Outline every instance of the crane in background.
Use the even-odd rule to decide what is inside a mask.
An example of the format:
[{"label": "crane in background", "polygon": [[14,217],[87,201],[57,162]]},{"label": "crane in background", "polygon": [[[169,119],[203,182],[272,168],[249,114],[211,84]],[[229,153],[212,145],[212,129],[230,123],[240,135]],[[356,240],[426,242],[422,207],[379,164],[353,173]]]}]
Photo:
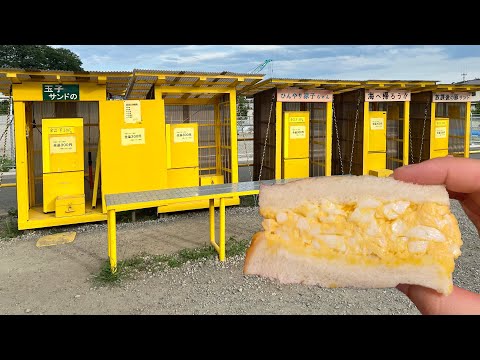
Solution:
[{"label": "crane in background", "polygon": [[270,63],[274,60],[271,59],[268,59],[253,69],[248,72],[248,73],[253,74],[259,73],[261,71]]}]

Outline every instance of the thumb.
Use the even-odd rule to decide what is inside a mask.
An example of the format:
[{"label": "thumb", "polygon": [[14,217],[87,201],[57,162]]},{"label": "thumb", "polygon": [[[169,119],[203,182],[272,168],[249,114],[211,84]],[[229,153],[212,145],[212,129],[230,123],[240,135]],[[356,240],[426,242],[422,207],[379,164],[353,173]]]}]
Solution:
[{"label": "thumb", "polygon": [[411,285],[401,284],[396,287],[407,296],[408,296],[422,314],[427,315],[457,315],[480,314],[480,295],[458,287],[454,286],[451,294],[447,296],[441,294],[432,289],[417,285]]}]

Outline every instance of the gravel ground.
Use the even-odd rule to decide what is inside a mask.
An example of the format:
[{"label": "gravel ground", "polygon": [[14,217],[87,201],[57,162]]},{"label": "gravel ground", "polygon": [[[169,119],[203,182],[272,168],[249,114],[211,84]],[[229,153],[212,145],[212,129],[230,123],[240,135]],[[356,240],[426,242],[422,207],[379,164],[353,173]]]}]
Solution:
[{"label": "gravel ground", "polygon": [[[48,231],[33,231],[11,241],[0,241],[0,314],[352,314],[419,314],[417,310],[404,295],[395,289],[324,289],[317,286],[286,285],[254,276],[244,276],[242,272],[244,256],[227,257],[224,263],[211,259],[188,263],[181,267],[156,273],[138,273],[134,278],[114,287],[98,287],[92,281],[92,275],[96,274],[106,257],[106,224],[90,224],[68,228],[78,231],[77,239],[71,244],[39,249],[35,247],[36,240]],[[145,251],[150,254],[172,253],[182,248],[203,245],[208,237],[208,211],[201,211],[167,215],[160,220],[118,225],[119,259]],[[454,284],[480,293],[480,243],[477,231],[465,215],[456,201],[452,201],[452,209],[459,222],[463,240],[462,255],[457,262],[454,277]],[[227,237],[234,236],[238,239],[249,239],[261,226],[257,208],[236,207],[227,209]]]}]

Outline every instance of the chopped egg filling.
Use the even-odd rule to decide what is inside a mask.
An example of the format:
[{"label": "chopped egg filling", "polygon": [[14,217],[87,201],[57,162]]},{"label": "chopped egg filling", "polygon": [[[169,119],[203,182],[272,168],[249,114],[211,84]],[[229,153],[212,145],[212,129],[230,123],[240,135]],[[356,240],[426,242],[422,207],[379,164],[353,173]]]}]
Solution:
[{"label": "chopped egg filling", "polygon": [[404,264],[440,264],[446,272],[454,272],[454,261],[461,253],[462,242],[456,218],[451,213],[448,206],[435,203],[413,203],[406,201],[382,202],[381,200],[369,198],[361,200],[357,203],[337,204],[325,199],[317,203],[307,201],[294,210],[288,209],[283,210],[262,208],[261,213],[264,218],[262,223],[267,240],[272,249],[287,248],[292,252],[302,255],[306,252],[311,256],[334,259],[343,258],[349,263],[378,264],[393,266]]}]

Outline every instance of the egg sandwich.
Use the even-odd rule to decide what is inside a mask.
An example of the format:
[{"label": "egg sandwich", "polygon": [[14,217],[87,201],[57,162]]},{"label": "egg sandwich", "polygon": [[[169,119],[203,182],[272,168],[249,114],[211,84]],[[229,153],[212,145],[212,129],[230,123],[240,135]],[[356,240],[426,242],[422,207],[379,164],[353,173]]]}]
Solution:
[{"label": "egg sandwich", "polygon": [[246,255],[243,273],[254,274],[275,279],[283,283],[300,283],[325,287],[344,287],[377,288],[393,287],[400,283],[423,285],[444,294],[452,293],[452,275],[456,259],[461,253],[462,240],[457,220],[450,210],[449,196],[443,185],[420,185],[402,182],[391,178],[381,178],[370,176],[330,176],[304,179],[276,185],[261,185],[259,197],[260,213],[263,217],[263,231],[255,234]]}]

